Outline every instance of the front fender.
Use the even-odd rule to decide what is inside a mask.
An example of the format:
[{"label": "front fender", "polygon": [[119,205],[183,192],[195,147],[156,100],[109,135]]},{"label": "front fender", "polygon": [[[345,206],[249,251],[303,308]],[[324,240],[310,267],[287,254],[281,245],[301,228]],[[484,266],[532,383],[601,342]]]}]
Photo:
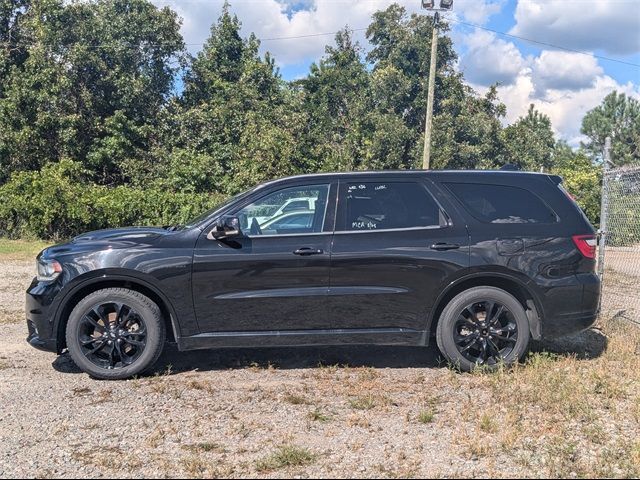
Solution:
[{"label": "front fender", "polygon": [[174,336],[177,340],[181,335],[181,331],[177,312],[172,302],[161,290],[152,276],[140,272],[123,269],[108,268],[92,271],[78,276],[68,283],[59,294],[59,300],[53,316],[53,331],[58,333],[58,344],[62,345],[60,334],[64,339],[64,329],[61,328],[71,312],[73,306],[84,296],[83,292],[96,291],[102,284],[106,288],[125,285],[138,286],[152,292],[161,300],[169,314]]}]

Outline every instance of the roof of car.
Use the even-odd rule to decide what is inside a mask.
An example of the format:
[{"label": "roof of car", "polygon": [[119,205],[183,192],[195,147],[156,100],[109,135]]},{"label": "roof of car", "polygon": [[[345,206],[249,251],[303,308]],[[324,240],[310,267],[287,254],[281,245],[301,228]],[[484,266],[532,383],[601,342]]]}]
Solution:
[{"label": "roof of car", "polygon": [[545,176],[550,177],[551,175],[543,173],[521,171],[505,170],[414,170],[386,170],[364,171],[334,172],[305,174],[282,178],[265,183],[264,186],[277,182],[302,179],[329,179],[354,176],[361,177],[385,175],[414,176],[426,176],[434,178],[442,177],[446,178],[455,177],[464,177],[468,178],[487,177],[520,176]]}]

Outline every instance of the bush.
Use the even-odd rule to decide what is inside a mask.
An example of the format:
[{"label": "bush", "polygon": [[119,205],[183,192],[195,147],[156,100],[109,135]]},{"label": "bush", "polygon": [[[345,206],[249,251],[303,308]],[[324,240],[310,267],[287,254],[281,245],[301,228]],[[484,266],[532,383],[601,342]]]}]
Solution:
[{"label": "bush", "polygon": [[14,174],[8,182],[0,187],[0,235],[16,238],[27,237],[58,240],[71,237],[85,231],[131,225],[165,225],[182,224],[224,199],[219,193],[211,195],[175,192],[153,187],[144,189],[121,186],[112,188],[89,183],[87,173],[79,163],[66,160],[59,163],[46,165],[40,172],[21,172]]}]

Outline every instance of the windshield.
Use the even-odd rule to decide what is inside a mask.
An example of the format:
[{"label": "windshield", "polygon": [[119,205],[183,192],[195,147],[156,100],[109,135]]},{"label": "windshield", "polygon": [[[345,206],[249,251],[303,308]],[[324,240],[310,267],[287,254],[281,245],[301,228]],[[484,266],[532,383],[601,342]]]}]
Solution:
[{"label": "windshield", "polygon": [[210,209],[204,212],[187,223],[183,228],[189,228],[194,227],[206,220],[208,218],[216,214],[220,210],[221,210],[237,200],[238,200],[254,191],[257,187],[238,194],[232,197]]}]

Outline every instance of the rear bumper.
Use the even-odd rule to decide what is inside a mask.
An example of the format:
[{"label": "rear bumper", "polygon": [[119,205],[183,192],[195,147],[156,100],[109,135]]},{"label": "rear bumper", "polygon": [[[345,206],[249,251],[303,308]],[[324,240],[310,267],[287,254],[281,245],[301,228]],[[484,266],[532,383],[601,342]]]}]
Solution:
[{"label": "rear bumper", "polygon": [[554,318],[553,321],[545,322],[543,329],[543,338],[550,339],[579,333],[591,327],[596,321],[598,317],[598,312],[581,315],[576,315]]},{"label": "rear bumper", "polygon": [[542,337],[547,338],[559,337],[578,333],[591,327],[597,320],[599,313],[599,304],[601,288],[600,278],[594,274],[577,274],[572,285],[565,285],[547,292],[547,301],[542,324]]}]

